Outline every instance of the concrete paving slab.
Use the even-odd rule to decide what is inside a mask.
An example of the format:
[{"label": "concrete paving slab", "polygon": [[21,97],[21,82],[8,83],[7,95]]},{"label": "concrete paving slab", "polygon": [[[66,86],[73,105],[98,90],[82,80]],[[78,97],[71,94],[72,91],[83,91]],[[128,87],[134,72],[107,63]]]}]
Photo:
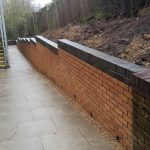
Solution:
[{"label": "concrete paving slab", "polygon": [[53,83],[44,76],[37,72],[32,66],[24,57],[15,46],[9,46],[9,54],[10,58],[11,68],[7,70],[0,70],[0,150],[112,150],[112,145],[111,141],[110,144],[106,143],[102,135],[97,132],[95,128],[92,127],[86,117],[82,116],[83,111],[76,109],[70,102],[70,98],[65,94]]}]

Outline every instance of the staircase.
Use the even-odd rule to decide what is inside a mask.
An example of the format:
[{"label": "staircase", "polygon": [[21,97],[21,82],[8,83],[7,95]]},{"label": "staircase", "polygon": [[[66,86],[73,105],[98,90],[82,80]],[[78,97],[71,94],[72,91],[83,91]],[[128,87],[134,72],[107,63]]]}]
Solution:
[{"label": "staircase", "polygon": [[6,65],[5,62],[4,53],[2,45],[0,45],[0,69],[4,69],[8,67]]},{"label": "staircase", "polygon": [[0,0],[0,69],[5,69],[9,67],[9,64],[8,51],[7,39],[5,25],[4,15],[3,8],[3,4],[4,4],[3,0]]}]

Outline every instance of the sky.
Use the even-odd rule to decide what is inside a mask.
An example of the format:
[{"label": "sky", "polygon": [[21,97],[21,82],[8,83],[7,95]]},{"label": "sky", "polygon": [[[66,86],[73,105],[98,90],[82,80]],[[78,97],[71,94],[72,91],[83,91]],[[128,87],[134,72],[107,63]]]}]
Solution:
[{"label": "sky", "polygon": [[41,8],[45,6],[47,4],[53,1],[51,0],[33,0],[33,5],[34,3],[35,7]]}]

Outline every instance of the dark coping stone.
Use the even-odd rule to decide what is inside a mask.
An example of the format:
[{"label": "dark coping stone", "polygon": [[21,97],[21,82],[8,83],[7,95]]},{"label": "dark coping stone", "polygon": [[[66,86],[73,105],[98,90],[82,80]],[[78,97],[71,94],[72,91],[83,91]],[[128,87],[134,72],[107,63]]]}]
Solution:
[{"label": "dark coping stone", "polygon": [[58,44],[47,39],[42,36],[36,36],[36,38],[37,42],[38,42],[53,52],[58,55]]},{"label": "dark coping stone", "polygon": [[22,38],[18,38],[18,41],[21,42],[22,40]]},{"label": "dark coping stone", "polygon": [[21,38],[18,38],[16,42],[20,42]]},{"label": "dark coping stone", "polygon": [[34,38],[30,38],[30,42],[35,45],[36,45],[36,39]]},{"label": "dark coping stone", "polygon": [[145,68],[129,62],[123,60],[109,55],[107,54],[82,45],[65,39],[60,39],[62,40],[58,40],[58,47],[64,50],[78,58],[99,69],[107,73],[125,83],[129,85],[133,84],[132,83],[132,74],[135,73],[140,72],[147,69],[145,69]]},{"label": "dark coping stone", "polygon": [[30,43],[30,38],[26,38],[26,41],[29,45]]},{"label": "dark coping stone", "polygon": [[26,38],[22,38],[22,41],[25,42],[26,42]]},{"label": "dark coping stone", "polygon": [[150,69],[147,69],[147,70],[136,73],[133,74],[133,89],[137,92],[141,94],[143,96],[149,99],[150,99]]}]

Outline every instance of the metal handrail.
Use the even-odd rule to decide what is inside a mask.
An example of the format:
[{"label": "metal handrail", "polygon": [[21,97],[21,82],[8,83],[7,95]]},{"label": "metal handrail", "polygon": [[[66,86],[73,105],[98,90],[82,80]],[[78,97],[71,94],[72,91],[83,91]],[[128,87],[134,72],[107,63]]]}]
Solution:
[{"label": "metal handrail", "polygon": [[0,26],[2,41],[4,53],[4,57],[6,66],[9,67],[10,66],[8,53],[8,49],[7,38],[6,33],[5,22],[4,18],[3,5],[3,0],[0,0]]}]

